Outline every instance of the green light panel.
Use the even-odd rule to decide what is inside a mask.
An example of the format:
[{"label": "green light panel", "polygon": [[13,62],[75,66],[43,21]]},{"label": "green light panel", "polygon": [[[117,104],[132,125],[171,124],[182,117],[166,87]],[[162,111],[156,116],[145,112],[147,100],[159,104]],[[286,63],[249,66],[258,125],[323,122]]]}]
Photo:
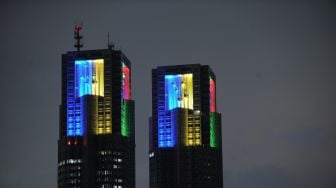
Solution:
[{"label": "green light panel", "polygon": [[125,101],[122,101],[121,110],[121,135],[124,136],[128,136],[128,129],[127,114],[127,105]]},{"label": "green light panel", "polygon": [[218,127],[219,126],[218,117],[216,117],[216,114],[211,112],[210,115],[210,147],[214,147],[212,148],[218,147],[219,140],[217,139],[219,138]]}]

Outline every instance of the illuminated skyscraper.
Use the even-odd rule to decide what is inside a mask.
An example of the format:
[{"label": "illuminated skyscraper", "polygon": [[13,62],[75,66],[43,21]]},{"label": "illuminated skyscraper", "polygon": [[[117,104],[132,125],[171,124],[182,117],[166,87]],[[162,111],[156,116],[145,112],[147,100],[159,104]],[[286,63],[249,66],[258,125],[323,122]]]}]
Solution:
[{"label": "illuminated skyscraper", "polygon": [[58,149],[58,188],[135,188],[135,151],[134,128],[134,102],[131,97],[131,63],[121,51],[109,47],[109,49],[81,51],[72,51],[62,55],[62,102],[60,106],[60,119]]},{"label": "illuminated skyscraper", "polygon": [[150,170],[150,188],[202,188],[206,187],[215,188],[223,188],[222,165],[221,122],[221,114],[216,111],[216,79],[214,74],[209,67],[197,64],[190,65],[164,66],[152,70],[152,117],[149,118],[150,139],[149,148]]}]

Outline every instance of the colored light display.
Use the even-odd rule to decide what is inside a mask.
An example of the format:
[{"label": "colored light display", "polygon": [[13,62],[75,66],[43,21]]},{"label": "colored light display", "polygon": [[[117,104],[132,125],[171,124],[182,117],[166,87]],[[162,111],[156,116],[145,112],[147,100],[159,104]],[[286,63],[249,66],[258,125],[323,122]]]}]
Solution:
[{"label": "colored light display", "polygon": [[177,123],[174,114],[173,115],[171,111],[167,112],[162,116],[159,116],[159,122],[158,137],[159,147],[163,148],[174,147],[176,144],[176,138],[175,131]]},{"label": "colored light display", "polygon": [[193,79],[192,74],[180,74],[176,75],[165,75],[165,92],[166,98],[165,100],[166,110],[170,110],[176,108],[182,108],[193,109]]},{"label": "colored light display", "polygon": [[122,82],[122,93],[123,99],[127,100],[131,100],[131,96],[130,79],[130,70],[123,62],[122,64],[122,74],[123,72],[122,77],[123,75]]},{"label": "colored light display", "polygon": [[209,86],[210,90],[210,147],[216,147],[218,146],[217,133],[218,135],[217,124],[218,124],[215,113],[212,112],[216,112],[216,87],[215,82],[210,76],[209,78],[210,84],[209,82],[210,88]]},{"label": "colored light display", "polygon": [[104,96],[104,61],[103,59],[100,59],[96,60],[83,60],[75,61],[75,71],[76,93],[76,97],[80,97],[84,95],[93,95]]},{"label": "colored light display", "polygon": [[130,80],[130,70],[122,61],[122,98],[123,100],[121,102],[121,135],[124,136],[129,136],[130,130],[129,131],[130,123],[130,118],[129,105],[127,101],[124,100],[131,100],[131,90],[130,85],[131,87]]},{"label": "colored light display", "polygon": [[79,60],[75,61],[75,75],[68,74],[69,76],[67,86],[67,136],[82,136],[84,133],[84,119],[85,115],[83,109],[83,100],[77,98],[87,95],[91,95],[104,96],[104,59],[97,59],[95,60]]},{"label": "colored light display", "polygon": [[216,112],[216,89],[215,82],[210,76],[210,112]]},{"label": "colored light display", "polygon": [[121,135],[124,136],[129,136],[129,123],[130,125],[129,118],[130,118],[129,115],[130,115],[129,110],[129,106],[127,102],[126,101],[122,101],[121,108]]},{"label": "colored light display", "polygon": [[215,137],[216,136],[215,134],[216,130],[215,132],[215,126],[214,122],[215,124],[214,116],[211,112],[210,114],[210,147],[214,147],[216,146]]},{"label": "colored light display", "polygon": [[218,145],[220,141],[219,139],[218,141],[219,136],[219,132],[217,131],[219,131],[218,126],[220,126],[218,118],[218,115],[216,118],[216,113],[212,113],[211,111],[210,116],[210,147],[218,147]]},{"label": "colored light display", "polygon": [[186,133],[187,139],[185,143],[186,146],[194,146],[201,145],[201,125],[200,114],[198,111],[194,111],[194,113],[192,114],[186,114],[184,118],[185,118],[184,127]]},{"label": "colored light display", "polygon": [[[164,75],[165,81],[165,99],[164,103],[159,104],[159,110],[160,108],[158,119],[158,137],[159,147],[175,147],[177,139],[175,133],[177,128],[178,122],[174,119],[174,115],[166,111],[178,108],[193,109],[193,74],[179,74],[175,75]],[[165,105],[161,107],[160,105]]]}]

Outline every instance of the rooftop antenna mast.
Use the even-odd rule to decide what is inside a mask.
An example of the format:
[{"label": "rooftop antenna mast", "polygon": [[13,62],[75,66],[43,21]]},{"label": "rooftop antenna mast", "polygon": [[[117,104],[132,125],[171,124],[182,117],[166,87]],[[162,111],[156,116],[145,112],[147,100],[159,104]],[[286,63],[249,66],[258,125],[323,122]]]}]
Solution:
[{"label": "rooftop antenna mast", "polygon": [[83,43],[81,43],[81,40],[83,37],[81,33],[81,31],[83,27],[83,23],[79,23],[81,24],[75,24],[74,31],[74,36],[75,42],[74,47],[78,50],[76,51],[80,51],[80,47],[81,48],[83,47]]},{"label": "rooftop antenna mast", "polygon": [[107,43],[108,49],[109,49],[113,50],[114,48],[114,44],[110,42],[110,38],[109,31],[107,35],[108,39]]}]

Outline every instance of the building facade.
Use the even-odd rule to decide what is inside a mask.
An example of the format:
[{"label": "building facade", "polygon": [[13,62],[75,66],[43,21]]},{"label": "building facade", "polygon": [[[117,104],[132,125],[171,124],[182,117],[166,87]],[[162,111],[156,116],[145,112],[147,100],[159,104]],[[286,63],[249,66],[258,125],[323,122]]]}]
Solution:
[{"label": "building facade", "polygon": [[149,119],[149,137],[150,183],[150,188],[202,188],[206,187],[213,188],[223,188],[222,159],[221,124],[221,114],[216,111],[216,77],[208,65],[191,64],[193,65],[162,66],[152,70],[152,115]]},{"label": "building facade", "polygon": [[134,102],[131,96],[131,63],[121,51],[111,48],[99,50],[95,50],[79,51],[79,47],[77,51],[72,51],[62,55],[62,101],[60,107],[60,116],[58,150],[58,188],[135,188],[135,157],[134,114]]}]

